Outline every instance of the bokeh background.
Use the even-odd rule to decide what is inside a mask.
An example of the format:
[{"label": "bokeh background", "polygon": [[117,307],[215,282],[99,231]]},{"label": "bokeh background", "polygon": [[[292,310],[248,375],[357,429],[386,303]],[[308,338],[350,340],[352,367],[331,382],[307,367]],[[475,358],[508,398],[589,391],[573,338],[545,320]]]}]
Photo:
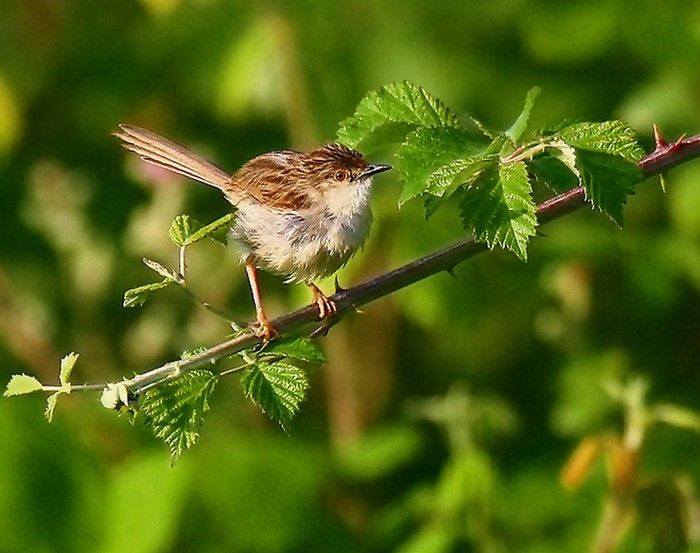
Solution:
[{"label": "bokeh background", "polygon": [[[199,444],[171,469],[166,450],[137,419],[135,426],[100,407],[97,395],[77,394],[62,400],[51,426],[44,421],[42,397],[0,400],[0,552],[293,552],[604,551],[595,540],[619,495],[601,456],[589,469],[582,456],[563,487],[559,474],[579,442],[615,444],[625,427],[624,410],[604,389],[642,377],[649,384],[648,399],[700,410],[700,161],[672,170],[665,195],[655,179],[643,183],[629,203],[624,231],[587,209],[551,224],[532,243],[527,265],[504,253],[484,254],[459,266],[454,277],[441,274],[368,306],[336,326],[322,343],[330,362],[313,373],[311,395],[286,435],[244,399],[235,377],[221,381]],[[171,218],[185,212],[205,222],[225,214],[228,207],[217,192],[146,167],[121,149],[110,133],[119,122],[134,122],[190,145],[232,170],[263,150],[304,148],[328,141],[366,92],[393,81],[410,79],[440,97],[463,117],[470,113],[490,125],[507,129],[534,84],[545,88],[534,116],[539,123],[622,118],[636,128],[648,149],[654,122],[671,138],[700,131],[700,3],[680,0],[618,0],[366,1],[237,2],[225,0],[2,0],[0,30],[0,381],[22,371],[55,383],[60,356],[72,350],[81,354],[73,381],[112,381],[177,357],[181,351],[223,340],[229,329],[176,290],[159,293],[141,309],[122,309],[122,292],[152,278],[141,257],[174,265],[177,256],[166,235]],[[624,517],[615,533],[618,551],[689,551],[700,542],[698,491],[700,436],[668,424],[647,431],[633,487],[636,518]],[[378,179],[373,201],[375,223],[369,244],[338,277],[346,287],[463,237],[456,212],[448,210],[425,223],[418,201],[398,211],[399,182],[391,173]],[[199,295],[245,322],[254,314],[244,274],[229,250],[203,242],[190,253],[190,279]],[[278,314],[309,301],[307,290],[266,275],[262,284],[270,313]],[[366,152],[379,162],[391,160],[389,151]],[[608,447],[608,467],[619,467]],[[691,413],[679,422],[694,427]]]}]

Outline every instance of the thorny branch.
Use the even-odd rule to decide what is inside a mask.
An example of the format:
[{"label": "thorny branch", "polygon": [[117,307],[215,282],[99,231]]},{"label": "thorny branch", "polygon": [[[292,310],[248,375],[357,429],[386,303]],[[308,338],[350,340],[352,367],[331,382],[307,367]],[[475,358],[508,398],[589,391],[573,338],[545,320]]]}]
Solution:
[{"label": "thorny branch", "polygon": [[[338,307],[338,318],[344,313],[392,293],[437,273],[451,270],[459,263],[487,249],[485,245],[468,238],[425,256],[366,282],[345,290],[339,288],[331,298]],[[150,387],[162,381],[176,378],[185,372],[202,366],[252,347],[262,340],[249,331],[245,331],[231,339],[217,344],[193,356],[167,363],[122,382],[132,395],[136,395],[145,388]],[[655,150],[643,158],[638,164],[646,177],[661,173],[700,155],[700,135],[680,139],[669,144],[654,125]],[[537,217],[540,224],[548,223],[585,205],[585,191],[581,186],[549,199],[537,207]],[[313,304],[275,318],[271,323],[282,336],[318,320],[318,307]],[[87,389],[94,389],[98,385],[89,385]]]}]

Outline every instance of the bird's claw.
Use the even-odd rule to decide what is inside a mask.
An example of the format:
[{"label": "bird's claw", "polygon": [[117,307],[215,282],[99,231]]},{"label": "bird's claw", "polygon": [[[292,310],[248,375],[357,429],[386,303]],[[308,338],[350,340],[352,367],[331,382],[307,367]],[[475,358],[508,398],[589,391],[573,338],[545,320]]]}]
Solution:
[{"label": "bird's claw", "polygon": [[268,342],[279,335],[275,328],[271,325],[267,319],[261,320],[259,319],[258,321],[250,325],[251,331],[257,338],[262,338],[264,342]]},{"label": "bird's claw", "polygon": [[334,317],[338,311],[336,303],[326,296],[320,292],[315,293],[314,302],[317,305],[319,313],[319,319],[325,319],[330,317]]}]

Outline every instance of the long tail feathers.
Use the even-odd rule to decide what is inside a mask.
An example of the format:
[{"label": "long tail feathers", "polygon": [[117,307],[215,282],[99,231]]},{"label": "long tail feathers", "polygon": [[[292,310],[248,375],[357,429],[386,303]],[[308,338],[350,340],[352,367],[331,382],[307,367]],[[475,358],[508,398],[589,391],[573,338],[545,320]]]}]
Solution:
[{"label": "long tail feathers", "polygon": [[230,181],[231,176],[212,163],[192,152],[150,131],[131,125],[121,124],[118,131],[112,134],[120,139],[124,148],[137,154],[145,161],[216,188],[224,190]]}]

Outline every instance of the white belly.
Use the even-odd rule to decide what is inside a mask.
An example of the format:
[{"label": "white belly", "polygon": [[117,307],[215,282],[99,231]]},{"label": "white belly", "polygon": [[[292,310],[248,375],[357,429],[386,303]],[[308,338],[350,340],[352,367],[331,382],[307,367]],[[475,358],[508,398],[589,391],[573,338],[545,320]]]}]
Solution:
[{"label": "white belly", "polygon": [[296,213],[271,209],[256,203],[239,203],[237,217],[230,234],[230,239],[239,251],[243,260],[251,256],[259,268],[285,276],[287,282],[310,282],[331,275],[346,263],[363,244],[368,234],[371,221],[371,214],[367,201],[369,182],[367,186],[355,185],[350,191],[349,197],[339,198],[334,202],[327,202],[323,211],[312,210]]}]

